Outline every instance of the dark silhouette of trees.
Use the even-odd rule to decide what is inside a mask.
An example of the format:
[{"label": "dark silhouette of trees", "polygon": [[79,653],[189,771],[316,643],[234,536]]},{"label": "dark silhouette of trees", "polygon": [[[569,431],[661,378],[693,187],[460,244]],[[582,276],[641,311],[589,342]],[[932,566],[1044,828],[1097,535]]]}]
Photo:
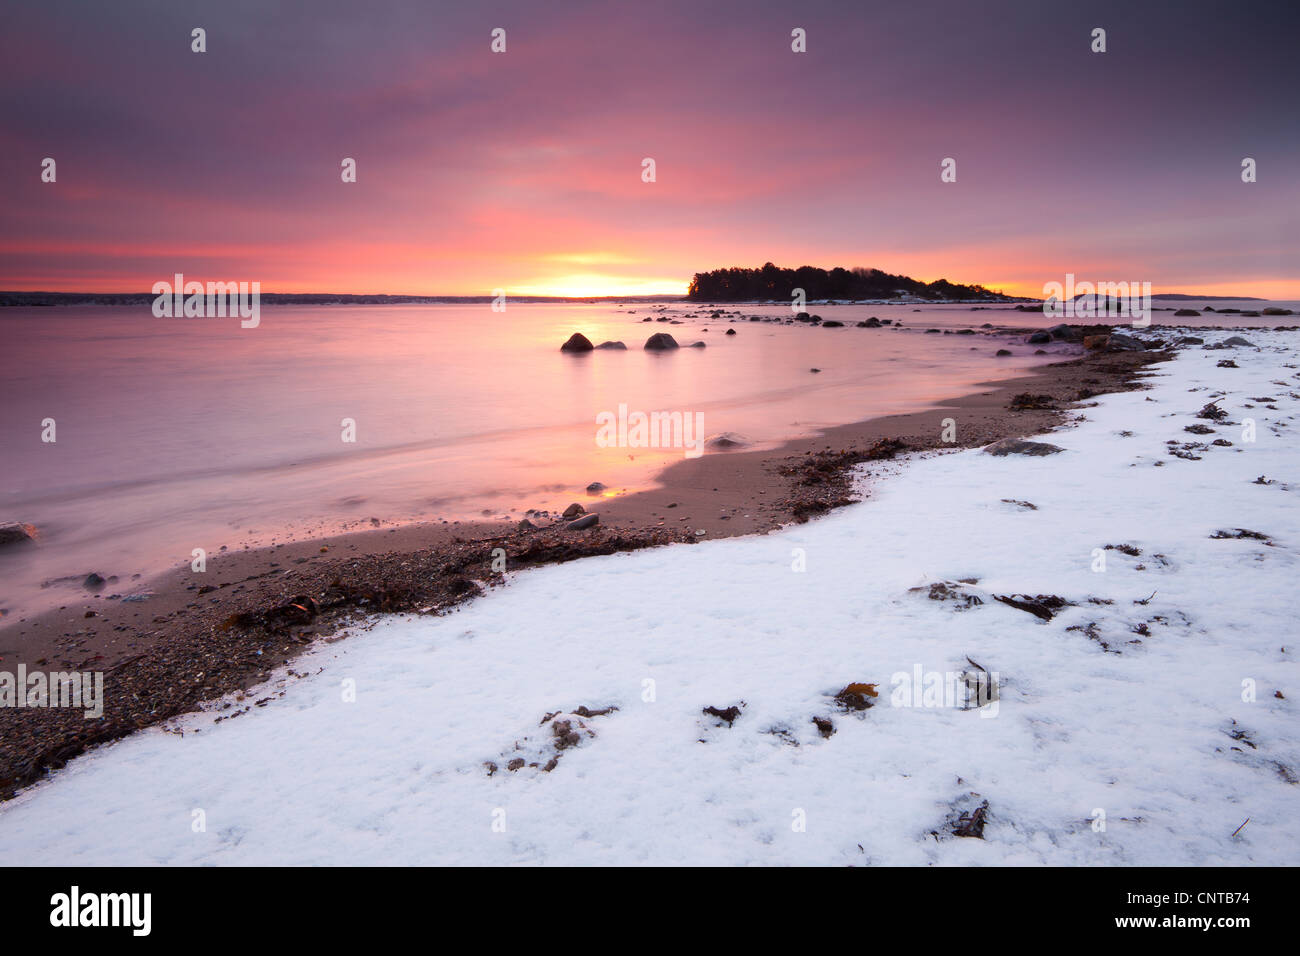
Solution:
[{"label": "dark silhouette of trees", "polygon": [[943,279],[928,283],[906,276],[889,274],[877,269],[835,267],[829,271],[805,265],[795,269],[782,268],[768,262],[756,269],[733,267],[695,274],[689,287],[687,299],[702,301],[790,300],[795,288],[802,288],[807,300],[834,299],[872,299],[893,298],[901,294],[910,294],[929,299],[996,300],[1005,298],[978,285],[955,284]]}]

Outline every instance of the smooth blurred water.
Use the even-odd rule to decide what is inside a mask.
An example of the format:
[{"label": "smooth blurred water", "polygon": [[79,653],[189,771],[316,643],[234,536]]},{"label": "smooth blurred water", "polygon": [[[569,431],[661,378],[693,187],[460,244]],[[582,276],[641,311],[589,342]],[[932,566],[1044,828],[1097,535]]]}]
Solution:
[{"label": "smooth blurred water", "polygon": [[[969,307],[809,306],[850,326],[838,330],[689,317],[682,325],[642,322],[654,306],[628,305],[511,304],[500,314],[481,304],[326,307],[265,306],[258,329],[242,329],[237,319],[155,319],[147,308],[71,307],[0,309],[5,374],[0,382],[0,520],[30,521],[42,531],[40,546],[0,554],[0,607],[21,615],[60,600],[40,582],[65,575],[153,573],[189,560],[192,549],[236,548],[357,527],[425,519],[463,519],[565,505],[596,479],[617,491],[642,489],[680,450],[597,447],[595,416],[625,403],[631,410],[703,412],[706,435],[730,430],[769,445],[831,425],[922,407],[1059,357],[1060,345],[1044,358],[1017,341],[1012,359],[991,357],[1011,340],[921,333],[921,329],[1043,324],[1040,317],[1004,310],[972,311]],[[573,332],[626,342],[630,350],[563,355],[558,347]],[[643,340],[653,331],[670,331],[683,345],[703,339],[709,347],[659,354],[642,351]],[[912,331],[855,329],[851,324],[872,315],[900,320]],[[735,306],[746,315],[790,316],[788,307]],[[56,420],[57,442],[41,442],[42,420]],[[341,441],[344,418],[356,420],[356,443]],[[698,309],[672,305],[673,316]]]}]

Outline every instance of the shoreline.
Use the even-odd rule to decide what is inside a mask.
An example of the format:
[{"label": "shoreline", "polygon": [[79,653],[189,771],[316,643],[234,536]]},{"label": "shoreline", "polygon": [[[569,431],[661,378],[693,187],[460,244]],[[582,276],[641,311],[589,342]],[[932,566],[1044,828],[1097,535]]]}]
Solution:
[{"label": "shoreline", "polygon": [[[852,466],[905,451],[963,448],[1050,431],[1068,422],[1071,409],[1093,395],[1140,388],[1139,372],[1173,353],[1153,350],[1137,352],[1089,352],[919,411],[837,426],[769,450],[720,453],[674,463],[659,475],[657,487],[618,498],[597,499],[598,526],[577,532],[558,525],[521,531],[511,523],[418,524],[363,531],[214,556],[201,576],[182,566],[150,581],[154,594],[139,604],[86,598],[0,629],[0,668],[104,671],[104,717],[88,723],[77,709],[0,709],[0,799],[7,799],[85,750],[197,708],[200,704],[258,684],[310,646],[378,612],[445,613],[505,579],[493,566],[493,548],[504,549],[506,571],[648,547],[767,532],[852,502]],[[1019,411],[1007,406],[1021,392],[1050,399]],[[942,421],[956,420],[955,442],[941,442]]]}]

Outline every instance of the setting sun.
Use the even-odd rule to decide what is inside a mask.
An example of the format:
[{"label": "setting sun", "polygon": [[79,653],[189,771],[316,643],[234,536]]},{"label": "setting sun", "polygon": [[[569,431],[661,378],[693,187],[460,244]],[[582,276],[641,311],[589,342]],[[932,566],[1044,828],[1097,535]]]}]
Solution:
[{"label": "setting sun", "polygon": [[593,274],[579,274],[559,277],[538,283],[507,288],[507,294],[534,296],[575,297],[602,297],[676,295],[686,295],[687,283],[681,279],[628,277]]}]

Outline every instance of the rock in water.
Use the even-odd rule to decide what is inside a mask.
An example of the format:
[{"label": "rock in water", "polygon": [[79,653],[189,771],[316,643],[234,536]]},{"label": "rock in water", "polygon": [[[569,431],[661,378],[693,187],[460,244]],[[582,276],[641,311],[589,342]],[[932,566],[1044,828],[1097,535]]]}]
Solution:
[{"label": "rock in water", "polygon": [[727,450],[744,447],[750,444],[749,440],[743,436],[732,432],[724,432],[706,438],[704,443],[706,448],[713,450]]},{"label": "rock in water", "polygon": [[1064,451],[1061,447],[1049,443],[1033,442],[1019,439],[1007,438],[986,446],[981,450],[985,453],[1000,457],[1012,454],[1031,456],[1044,456]]},{"label": "rock in water", "polygon": [[83,586],[88,590],[97,591],[103,588],[107,580],[97,573],[92,572],[84,579]]},{"label": "rock in water", "polygon": [[561,352],[587,352],[592,351],[594,347],[588,338],[580,333],[574,333],[561,347]]},{"label": "rock in water", "polygon": [[644,346],[644,350],[668,350],[680,348],[678,344],[671,334],[667,333],[656,333],[648,338]]},{"label": "rock in water", "polygon": [[728,335],[735,335],[737,334],[735,329],[728,329],[725,334]]},{"label": "rock in water", "polygon": [[1052,338],[1049,332],[1044,330],[1039,330],[1031,334],[1026,340],[1026,344],[1043,344],[1050,343]]},{"label": "rock in water", "polygon": [[37,529],[32,525],[19,522],[0,523],[0,547],[6,547],[30,543],[34,542],[38,535]]},{"label": "rock in water", "polygon": [[602,482],[594,481],[585,488],[588,494],[598,494],[607,488]]},{"label": "rock in water", "polygon": [[627,346],[621,341],[606,341],[595,347],[598,349],[605,350],[626,350]]}]

